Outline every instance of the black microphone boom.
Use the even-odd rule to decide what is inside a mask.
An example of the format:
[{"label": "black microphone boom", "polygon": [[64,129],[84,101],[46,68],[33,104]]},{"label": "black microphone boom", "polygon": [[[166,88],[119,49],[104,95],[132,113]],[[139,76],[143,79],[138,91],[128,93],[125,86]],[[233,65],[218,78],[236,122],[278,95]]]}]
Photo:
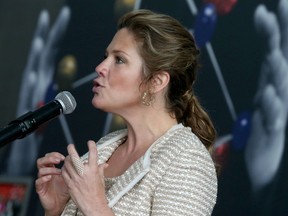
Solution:
[{"label": "black microphone boom", "polygon": [[17,139],[23,138],[38,128],[39,126],[48,121],[51,120],[61,114],[68,114],[73,112],[77,105],[75,100],[71,93],[67,91],[63,91],[58,94],[55,98],[55,100],[51,101],[45,105],[41,107],[34,112],[30,111],[16,119],[12,121],[5,127],[0,131],[0,147],[1,147]]}]

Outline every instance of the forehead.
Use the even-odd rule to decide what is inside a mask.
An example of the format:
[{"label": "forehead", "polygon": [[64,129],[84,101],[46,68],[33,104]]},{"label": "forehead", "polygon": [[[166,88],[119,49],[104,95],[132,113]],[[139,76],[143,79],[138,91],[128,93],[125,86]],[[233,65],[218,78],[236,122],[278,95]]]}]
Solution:
[{"label": "forehead", "polygon": [[117,31],[107,49],[109,51],[117,50],[121,51],[138,52],[138,45],[133,34],[125,28],[124,28]]}]

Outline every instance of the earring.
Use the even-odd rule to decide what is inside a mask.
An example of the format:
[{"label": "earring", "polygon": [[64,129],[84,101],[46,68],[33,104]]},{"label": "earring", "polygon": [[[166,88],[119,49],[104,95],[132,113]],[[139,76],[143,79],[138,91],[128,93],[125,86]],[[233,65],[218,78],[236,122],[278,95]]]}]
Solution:
[{"label": "earring", "polygon": [[142,104],[144,104],[146,106],[150,106],[152,103],[154,99],[153,96],[149,93],[151,92],[144,91],[141,100],[142,98]]}]

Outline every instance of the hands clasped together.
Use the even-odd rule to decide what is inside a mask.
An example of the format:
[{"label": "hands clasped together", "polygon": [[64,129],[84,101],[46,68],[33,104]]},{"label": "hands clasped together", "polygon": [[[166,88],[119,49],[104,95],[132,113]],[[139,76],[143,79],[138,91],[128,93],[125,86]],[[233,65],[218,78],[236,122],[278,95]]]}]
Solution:
[{"label": "hands clasped together", "polygon": [[[88,141],[88,146],[89,150],[87,162],[83,163],[83,172],[81,173],[75,169],[75,161],[80,161],[81,160],[73,144],[68,145],[68,156],[66,157],[57,152],[48,153],[44,157],[37,159],[38,177],[35,183],[36,189],[43,207],[47,216],[50,215],[60,215],[69,199],[71,198],[80,210],[86,215],[99,215],[104,213],[102,212],[110,212],[105,195],[104,176],[104,169],[109,165],[105,163],[98,166],[98,154],[96,145],[94,141]],[[64,164],[60,170],[57,166],[64,160]]]}]

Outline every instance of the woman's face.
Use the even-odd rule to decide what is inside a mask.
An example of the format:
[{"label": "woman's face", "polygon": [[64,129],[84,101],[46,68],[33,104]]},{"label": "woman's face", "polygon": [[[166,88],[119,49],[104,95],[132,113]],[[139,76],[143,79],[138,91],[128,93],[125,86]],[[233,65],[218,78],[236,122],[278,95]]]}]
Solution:
[{"label": "woman's face", "polygon": [[106,51],[105,59],[95,68],[99,75],[93,82],[93,90],[94,96],[91,103],[96,107],[105,111],[115,113],[119,113],[133,109],[133,108],[141,106],[140,93],[139,88],[142,78],[143,62],[138,52],[137,44],[132,33],[131,33],[125,28],[118,31],[109,45]]}]

